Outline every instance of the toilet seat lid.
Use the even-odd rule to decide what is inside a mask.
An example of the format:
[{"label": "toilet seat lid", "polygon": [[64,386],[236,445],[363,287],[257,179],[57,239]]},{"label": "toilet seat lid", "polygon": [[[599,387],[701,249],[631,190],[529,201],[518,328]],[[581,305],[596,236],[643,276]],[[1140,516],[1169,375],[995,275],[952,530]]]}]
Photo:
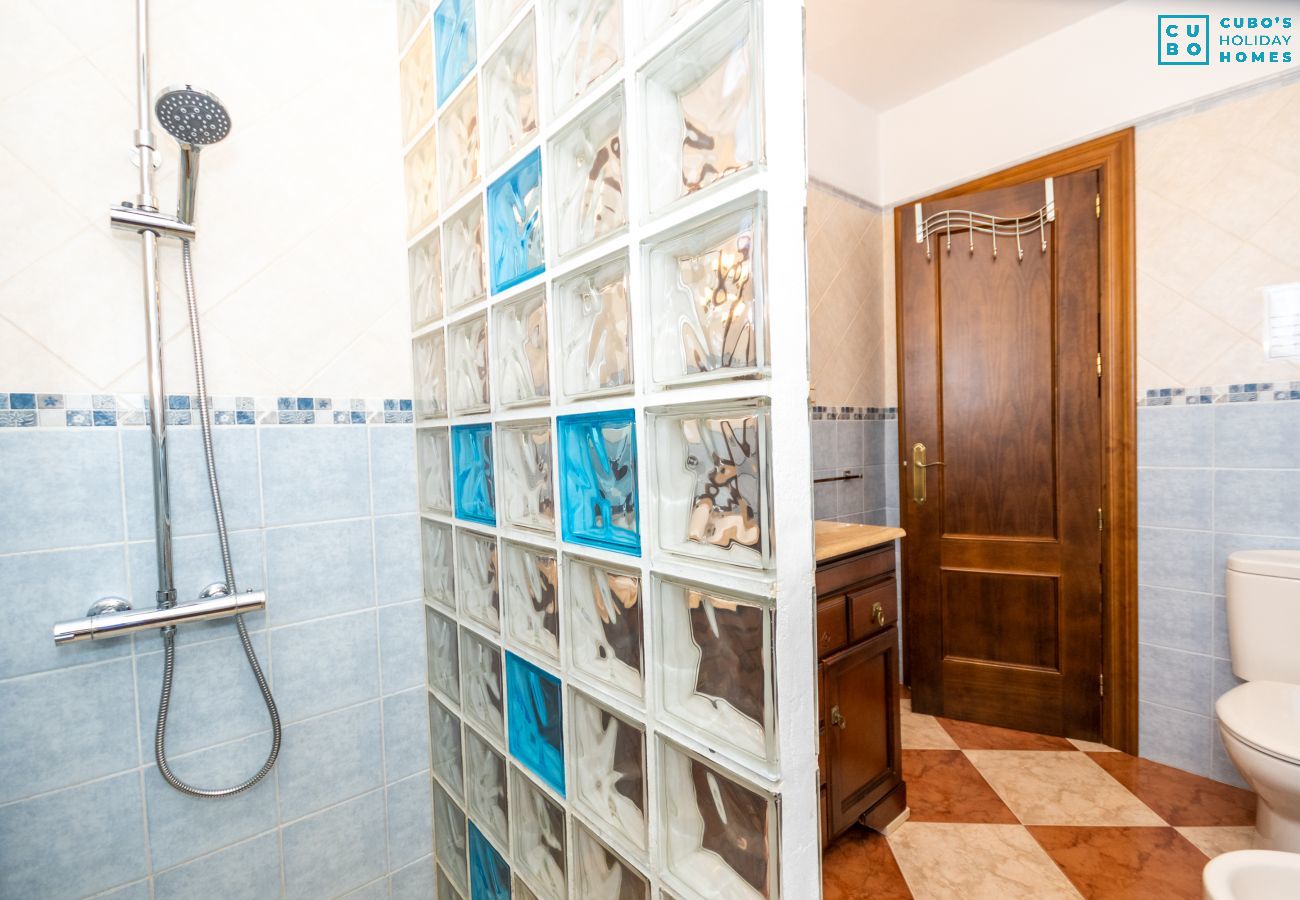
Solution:
[{"label": "toilet seat lid", "polygon": [[1242,741],[1272,756],[1300,764],[1300,685],[1263,681],[1252,681],[1238,686],[1224,694],[1216,703],[1216,712],[1221,723]]}]

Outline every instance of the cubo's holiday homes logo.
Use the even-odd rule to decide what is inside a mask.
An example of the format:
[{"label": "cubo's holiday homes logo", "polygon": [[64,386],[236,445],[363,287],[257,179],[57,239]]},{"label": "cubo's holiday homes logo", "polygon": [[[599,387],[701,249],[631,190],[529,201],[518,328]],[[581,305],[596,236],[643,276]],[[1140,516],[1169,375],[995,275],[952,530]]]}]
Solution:
[{"label": "cubo's holiday homes logo", "polygon": [[1205,15],[1160,15],[1158,19],[1159,33],[1159,47],[1158,64],[1163,65],[1209,65],[1208,39],[1210,17]]},{"label": "cubo's holiday homes logo", "polygon": [[1194,66],[1250,64],[1261,65],[1292,63],[1293,18],[1289,16],[1260,16],[1158,15],[1158,64],[1164,66]]}]

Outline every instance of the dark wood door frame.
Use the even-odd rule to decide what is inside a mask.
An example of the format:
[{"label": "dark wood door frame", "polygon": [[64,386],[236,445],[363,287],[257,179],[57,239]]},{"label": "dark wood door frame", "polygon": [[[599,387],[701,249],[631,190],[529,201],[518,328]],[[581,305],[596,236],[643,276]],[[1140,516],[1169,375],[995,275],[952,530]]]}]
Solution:
[{"label": "dark wood door frame", "polygon": [[[920,199],[922,203],[1078,172],[1099,170],[1101,206],[1101,302],[1103,489],[1103,652],[1102,739],[1107,745],[1134,754],[1138,743],[1136,378],[1135,291],[1134,130],[1126,129]],[[913,201],[895,207],[895,272],[902,273],[901,242],[909,238],[902,226],[902,213]],[[900,449],[906,429],[906,410],[902,404],[904,375],[900,350],[898,364]],[[896,277],[896,325],[899,348],[903,347],[902,280]],[[910,656],[911,627],[905,629],[905,662]],[[904,595],[904,622],[912,608]],[[903,482],[901,455],[897,477]]]}]

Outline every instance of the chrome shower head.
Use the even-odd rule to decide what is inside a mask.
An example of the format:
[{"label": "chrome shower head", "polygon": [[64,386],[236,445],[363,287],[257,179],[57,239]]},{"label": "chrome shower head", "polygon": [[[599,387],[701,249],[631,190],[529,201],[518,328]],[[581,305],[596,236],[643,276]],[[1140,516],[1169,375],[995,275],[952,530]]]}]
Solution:
[{"label": "chrome shower head", "polygon": [[193,224],[194,219],[199,157],[202,147],[219,142],[228,135],[231,127],[231,119],[224,105],[215,95],[187,84],[168,87],[161,92],[155,101],[155,114],[161,126],[180,144],[180,163],[177,216],[182,222]]}]

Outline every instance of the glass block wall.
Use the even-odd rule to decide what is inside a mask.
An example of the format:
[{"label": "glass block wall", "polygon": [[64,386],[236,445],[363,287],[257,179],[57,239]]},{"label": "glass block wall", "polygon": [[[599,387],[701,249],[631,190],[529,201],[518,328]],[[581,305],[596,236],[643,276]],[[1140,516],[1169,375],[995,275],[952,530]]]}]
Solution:
[{"label": "glass block wall", "polygon": [[[807,305],[803,267],[802,11],[798,4],[735,0],[435,0],[400,59],[426,623],[436,877],[441,897],[808,899],[819,894],[807,389]],[[772,116],[798,125],[773,132]]]}]

